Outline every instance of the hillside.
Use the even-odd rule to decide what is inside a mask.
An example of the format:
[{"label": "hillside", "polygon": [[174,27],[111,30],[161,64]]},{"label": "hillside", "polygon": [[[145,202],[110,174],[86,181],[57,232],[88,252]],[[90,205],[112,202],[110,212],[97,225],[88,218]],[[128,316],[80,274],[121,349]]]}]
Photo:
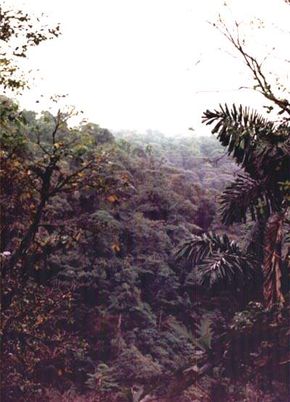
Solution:
[{"label": "hillside", "polygon": [[[113,134],[93,123],[70,129],[65,115],[53,116],[46,111],[39,116],[32,112],[21,111],[10,99],[2,97],[1,199],[3,284],[2,299],[2,356],[3,360],[2,383],[2,401],[65,400],[140,401],[148,394],[152,400],[212,400],[212,393],[217,392],[214,401],[225,400],[223,396],[245,391],[230,376],[229,365],[234,364],[238,381],[250,382],[250,371],[241,379],[237,373],[248,363],[248,356],[259,356],[258,368],[262,368],[259,388],[265,381],[263,370],[268,363],[265,359],[263,346],[266,340],[257,338],[251,352],[232,363],[234,344],[250,328],[266,314],[258,302],[252,304],[248,312],[233,314],[245,308],[257,289],[255,284],[244,293],[241,284],[235,287],[236,293],[217,287],[210,289],[204,286],[192,264],[176,257],[176,253],[184,242],[193,235],[200,235],[214,229],[218,234],[225,230],[220,220],[216,202],[222,190],[239,172],[214,137],[183,136],[174,139],[152,131],[142,134],[123,132]],[[285,377],[288,365],[281,361],[282,355],[275,364],[282,364],[281,372],[277,372],[281,395],[285,394]],[[246,229],[245,225],[234,225],[226,231],[233,241],[243,237]],[[279,330],[284,334],[280,353],[286,348],[287,308],[280,318]],[[276,313],[263,317],[264,325],[270,328]],[[228,381],[233,381],[231,391],[227,387]],[[225,339],[225,330],[231,336]]]}]

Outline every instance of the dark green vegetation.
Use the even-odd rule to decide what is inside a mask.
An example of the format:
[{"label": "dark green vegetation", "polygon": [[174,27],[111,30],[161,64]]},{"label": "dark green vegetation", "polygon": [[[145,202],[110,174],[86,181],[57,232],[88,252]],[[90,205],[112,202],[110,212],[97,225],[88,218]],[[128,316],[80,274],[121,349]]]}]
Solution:
[{"label": "dark green vegetation", "polygon": [[[286,330],[287,309],[265,312],[259,303],[252,303],[250,309],[235,315],[235,311],[244,309],[250,300],[260,300],[261,277],[248,258],[244,257],[235,241],[242,237],[247,248],[247,226],[241,225],[228,230],[232,243],[223,234],[225,228],[220,222],[216,209],[216,198],[227,184],[239,174],[214,137],[192,137],[169,138],[153,131],[141,136],[134,133],[112,133],[93,124],[71,129],[66,122],[69,116],[60,113],[55,117],[46,112],[38,117],[32,112],[20,111],[11,100],[1,97],[1,134],[2,309],[2,357],[4,361],[2,376],[2,400],[60,400],[60,394],[73,392],[102,400],[132,400],[133,393],[161,395],[176,399],[187,392],[190,398],[209,399],[217,386],[223,396],[230,382],[243,381],[232,387],[232,394],[245,392],[243,386],[251,376],[254,363],[259,387],[272,379],[267,370],[273,363],[279,368],[277,381],[285,383],[289,362],[284,354],[289,335]],[[210,251],[205,245],[213,252],[226,251],[225,263],[215,270],[203,265],[202,275],[194,266]],[[177,260],[175,255],[181,244],[194,234],[196,252],[191,261]],[[275,361],[269,357],[270,340],[277,335],[282,341]],[[248,341],[252,350],[242,345]],[[237,348],[242,355],[236,360]],[[212,228],[218,235],[207,233]],[[211,281],[216,271],[217,281]],[[256,334],[262,324],[262,334]],[[225,280],[220,283],[219,274]]]},{"label": "dark green vegetation", "polygon": [[[214,137],[185,136],[172,139],[152,130],[142,135],[134,132],[112,133],[92,123],[76,127],[69,126],[71,114],[59,112],[54,116],[47,111],[38,116],[32,111],[20,110],[16,102],[4,96],[0,96],[1,264],[1,401],[105,401],[109,402],[272,401],[287,401],[289,394],[289,220],[288,216],[290,171],[289,127],[290,103],[276,96],[261,70],[261,66],[225,28],[225,34],[242,56],[253,74],[260,92],[279,108],[277,121],[271,122],[246,108],[226,107],[204,113],[204,122],[213,126]],[[12,50],[13,57],[25,57],[27,48],[58,35],[58,29],[43,28],[35,29],[30,17],[21,13],[5,12],[0,8],[0,41],[14,45],[19,32],[25,32],[21,48]],[[4,58],[0,70],[2,87],[14,90],[20,89],[26,84],[17,75],[11,58]]]},{"label": "dark green vegetation", "polygon": [[[16,105],[7,98],[2,98],[1,106],[2,116],[1,191],[2,211],[2,259],[3,353],[7,366],[2,376],[4,399],[18,399],[22,393],[37,391],[43,381],[64,391],[73,384],[83,391],[86,387],[114,392],[139,381],[146,382],[172,372],[190,361],[194,348],[192,339],[194,327],[200,320],[201,313],[195,312],[194,279],[175,261],[174,252],[177,245],[191,234],[208,230],[215,217],[214,198],[232,173],[233,166],[229,161],[215,162],[221,156],[221,149],[213,138],[203,139],[186,138],[174,140],[149,132],[147,137],[119,135],[115,139],[111,133],[92,124],[76,129],[68,128],[64,114],[53,117],[48,112],[37,118],[34,113],[18,110]],[[99,386],[96,378],[105,374],[110,368],[115,374],[106,374],[108,378]],[[12,256],[6,256],[5,251],[11,251]]]}]

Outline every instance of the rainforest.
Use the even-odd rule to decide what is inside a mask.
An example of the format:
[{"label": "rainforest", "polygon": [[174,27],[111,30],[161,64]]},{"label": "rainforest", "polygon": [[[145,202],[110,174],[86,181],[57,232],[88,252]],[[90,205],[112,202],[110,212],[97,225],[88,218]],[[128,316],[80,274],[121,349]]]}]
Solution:
[{"label": "rainforest", "polygon": [[[110,130],[94,122],[72,123],[75,110],[36,111],[23,108],[16,95],[26,87],[26,79],[19,72],[14,60],[25,57],[28,50],[60,35],[60,26],[37,29],[28,14],[0,7],[1,77],[0,115],[1,245],[1,401],[192,402],[228,402],[234,401],[285,402],[289,400],[290,340],[289,320],[290,306],[289,270],[290,266],[289,208],[290,196],[290,99],[280,97],[269,83],[260,63],[247,52],[243,42],[220,21],[220,28],[252,75],[258,90],[268,103],[268,116],[248,105],[222,103],[204,111],[201,117],[209,135],[201,135],[194,129],[176,137],[156,130]],[[14,48],[14,40],[25,32],[22,47]]]}]

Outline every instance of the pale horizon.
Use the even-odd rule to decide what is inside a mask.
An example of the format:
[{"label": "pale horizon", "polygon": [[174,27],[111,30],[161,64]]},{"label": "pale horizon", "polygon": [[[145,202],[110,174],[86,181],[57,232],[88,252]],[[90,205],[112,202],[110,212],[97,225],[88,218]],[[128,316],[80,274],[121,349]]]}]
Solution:
[{"label": "pale horizon", "polygon": [[[224,37],[207,22],[215,21],[219,13],[229,22],[238,19],[242,22],[251,52],[258,58],[264,57],[269,51],[269,62],[265,61],[265,70],[270,66],[274,73],[282,71],[285,84],[289,83],[288,67],[290,57],[287,53],[287,31],[287,19],[289,22],[289,7],[281,1],[267,0],[245,1],[241,3],[237,0],[228,1],[212,0],[196,3],[191,0],[131,0],[63,1],[12,0],[5,2],[39,15],[43,12],[51,23],[60,22],[62,33],[61,37],[37,47],[30,52],[27,68],[37,70],[35,84],[23,94],[20,101],[23,107],[38,110],[49,108],[49,95],[68,94],[65,102],[83,111],[87,119],[113,131],[125,129],[141,131],[151,129],[170,134],[185,134],[190,126],[201,135],[211,130],[201,126],[201,114],[208,108],[215,108],[220,103],[240,103],[256,108],[261,112],[265,101],[262,96],[251,90],[238,88],[253,86],[253,81],[249,71]],[[257,24],[250,25],[249,20],[259,17],[267,26],[257,31]],[[286,59],[284,72],[280,59]],[[277,49],[271,50],[275,44]]]}]

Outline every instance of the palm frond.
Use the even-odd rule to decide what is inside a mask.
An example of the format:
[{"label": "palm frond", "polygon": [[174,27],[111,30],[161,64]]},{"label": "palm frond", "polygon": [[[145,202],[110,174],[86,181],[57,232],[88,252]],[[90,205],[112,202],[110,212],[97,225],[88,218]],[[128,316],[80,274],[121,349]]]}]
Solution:
[{"label": "palm frond", "polygon": [[268,174],[272,174],[279,165],[289,163],[289,135],[290,131],[289,126],[285,124],[277,126],[272,122],[261,116],[256,112],[247,107],[237,106],[233,105],[231,109],[226,105],[224,107],[220,105],[220,110],[215,110],[212,112],[208,110],[203,114],[203,123],[208,125],[215,124],[212,133],[217,135],[217,137],[223,146],[227,148],[228,154],[233,156],[237,163],[243,167],[253,178],[265,178]]},{"label": "palm frond", "polygon": [[208,233],[204,233],[201,235],[194,235],[183,243],[176,253],[176,259],[186,258],[191,264],[196,265],[202,262],[203,260],[214,252],[225,252],[240,253],[240,249],[236,242],[230,240],[226,234],[220,236],[214,233],[210,232]]},{"label": "palm frond", "polygon": [[211,232],[205,233],[199,236],[193,236],[183,244],[176,254],[177,259],[186,258],[191,264],[196,266],[196,280],[202,285],[211,288],[217,285],[221,285],[225,288],[236,286],[246,283],[253,280],[257,273],[256,269],[257,263],[253,255],[249,253],[247,255],[243,254],[237,243],[229,239],[227,235],[220,236]]},{"label": "palm frond", "polygon": [[228,153],[235,158],[238,164],[243,164],[247,158],[249,158],[252,150],[258,138],[262,134],[273,132],[274,124],[261,116],[255,111],[241,105],[237,108],[234,104],[231,110],[225,103],[225,106],[220,105],[220,110],[215,110],[212,112],[208,110],[203,114],[202,122],[208,125],[215,123],[212,133],[216,135],[223,146],[228,148]]},{"label": "palm frond", "polygon": [[260,172],[260,177],[261,175],[265,178],[268,177],[268,182],[273,183],[289,181],[290,179],[290,127],[287,129],[281,129],[281,136],[278,128],[275,132],[275,136],[280,140],[276,142],[260,141],[253,153],[253,166],[256,172]]},{"label": "palm frond", "polygon": [[248,175],[239,174],[236,180],[226,187],[221,197],[221,206],[222,222],[227,225],[234,223],[246,222],[248,212],[250,212],[251,220],[257,220],[269,216],[271,212],[279,210],[282,201],[274,195],[278,193],[271,190],[271,185],[268,185],[267,181],[263,180],[257,180],[253,179]]},{"label": "palm frond", "polygon": [[253,281],[256,274],[256,261],[250,256],[246,256],[241,254],[227,253],[222,254],[217,252],[213,254],[203,261],[198,267],[198,273],[197,278],[201,285],[210,288],[217,286],[222,286],[226,289],[239,286]]}]

